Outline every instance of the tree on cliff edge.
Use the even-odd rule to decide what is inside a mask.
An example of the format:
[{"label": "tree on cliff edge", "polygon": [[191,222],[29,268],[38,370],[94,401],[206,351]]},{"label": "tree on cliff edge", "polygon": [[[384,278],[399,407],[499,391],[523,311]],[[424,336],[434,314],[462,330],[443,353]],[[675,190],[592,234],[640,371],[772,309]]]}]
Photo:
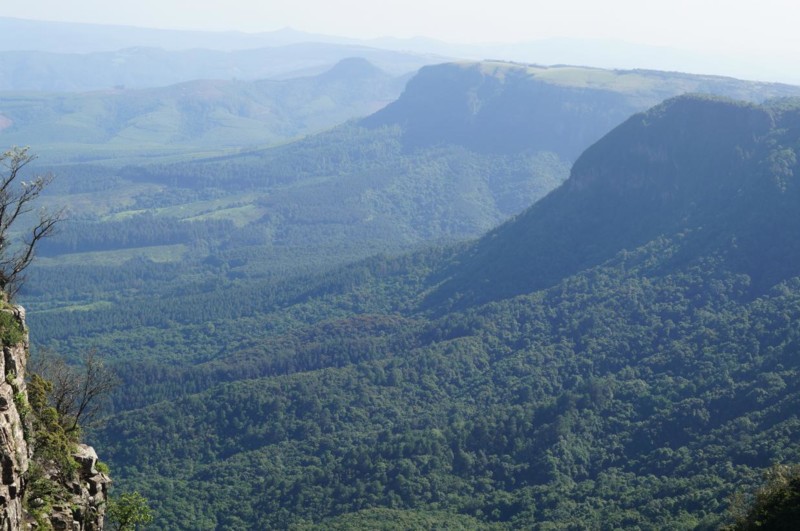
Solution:
[{"label": "tree on cliff edge", "polygon": [[24,216],[31,212],[33,203],[52,180],[52,174],[37,175],[26,181],[22,180],[21,171],[36,158],[27,148],[13,147],[0,155],[0,164],[2,168],[0,176],[0,290],[7,296],[14,296],[24,279],[22,273],[30,264],[34,257],[34,250],[39,241],[53,233],[56,225],[62,218],[62,211],[50,212],[45,209],[41,209],[31,228],[16,236],[19,232],[12,232],[12,226]]}]

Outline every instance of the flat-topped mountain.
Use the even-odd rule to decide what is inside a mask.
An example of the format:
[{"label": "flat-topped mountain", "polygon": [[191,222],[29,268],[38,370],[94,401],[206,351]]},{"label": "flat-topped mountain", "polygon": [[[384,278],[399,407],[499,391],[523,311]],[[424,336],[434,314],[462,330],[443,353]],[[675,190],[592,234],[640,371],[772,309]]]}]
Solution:
[{"label": "flat-topped mountain", "polygon": [[554,152],[565,159],[574,160],[582,151],[632,114],[658,104],[664,99],[686,93],[702,92],[756,102],[775,97],[800,96],[800,87],[743,81],[721,77],[638,70],[627,71],[565,66],[542,66],[486,61],[478,63],[452,63],[424,67],[408,84],[404,93],[397,101],[361,122],[368,127],[391,124],[400,125],[404,131],[404,142],[411,147],[453,143],[484,152],[518,152],[534,146],[538,149]]},{"label": "flat-topped mountain", "polygon": [[644,113],[635,115],[584,152],[572,168],[570,177],[563,185],[515,219],[489,233],[464,256],[438,294],[456,294],[482,301],[543,289],[576,272],[601,264],[623,250],[632,250],[660,237],[681,238],[681,252],[673,260],[691,261],[714,253],[724,256],[730,268],[752,276],[755,287],[769,287],[778,280],[799,273],[800,242],[796,238],[800,224],[796,206],[800,190],[794,174],[798,171],[795,149],[800,123],[797,101],[782,100],[762,106],[702,96],[686,96],[670,100]]}]

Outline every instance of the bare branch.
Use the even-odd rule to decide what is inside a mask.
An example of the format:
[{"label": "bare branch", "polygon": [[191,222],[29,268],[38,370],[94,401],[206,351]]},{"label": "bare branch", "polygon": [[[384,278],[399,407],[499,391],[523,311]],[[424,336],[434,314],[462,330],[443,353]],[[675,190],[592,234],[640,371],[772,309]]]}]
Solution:
[{"label": "bare branch", "polygon": [[59,421],[66,433],[78,431],[80,426],[91,426],[103,408],[111,392],[118,384],[118,377],[105,366],[95,350],[91,350],[84,356],[80,365],[69,365],[63,358],[48,351],[41,351],[32,360],[31,372],[39,375],[52,383],[52,389],[49,395],[49,403],[57,410]]},{"label": "bare branch", "polygon": [[51,212],[44,210],[40,212],[38,223],[32,227],[27,237],[15,242],[11,240],[11,228],[20,218],[31,211],[31,205],[52,181],[53,176],[49,174],[36,176],[30,181],[19,180],[21,170],[37,158],[30,153],[28,148],[13,147],[0,155],[0,164],[5,170],[0,177],[0,289],[8,296],[14,295],[24,280],[22,273],[31,263],[35,255],[34,250],[40,240],[52,234],[57,224],[64,218],[63,211]]}]

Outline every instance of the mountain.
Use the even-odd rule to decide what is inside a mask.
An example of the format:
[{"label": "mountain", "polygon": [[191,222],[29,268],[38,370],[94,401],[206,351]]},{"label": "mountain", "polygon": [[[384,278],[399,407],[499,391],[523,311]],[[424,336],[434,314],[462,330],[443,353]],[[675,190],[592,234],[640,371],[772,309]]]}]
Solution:
[{"label": "mountain", "polygon": [[771,98],[800,95],[800,89],[796,86],[739,81],[729,78],[639,70],[606,70],[565,66],[543,66],[484,61],[477,63],[454,63],[424,67],[409,83],[402,97],[360,123],[368,127],[396,124],[404,129],[404,143],[410,147],[454,143],[478,151],[500,153],[518,152],[533,144],[539,149],[556,153],[564,159],[573,160],[587,147],[635,112],[643,110],[673,96],[688,93],[707,93],[758,102]]},{"label": "mountain", "polygon": [[[797,322],[800,317],[797,160],[794,151],[800,136],[800,102],[785,100],[759,105],[701,96],[683,96],[632,117],[581,155],[567,182],[529,210],[467,248],[433,251],[400,258],[375,258],[271,291],[272,306],[243,318],[220,319],[168,332],[155,325],[114,340],[147,346],[163,334],[170,351],[192,334],[205,340],[192,365],[143,358],[146,348],[126,360],[129,384],[116,400],[121,411],[95,435],[124,486],[141,490],[154,498],[160,526],[164,529],[370,527],[382,510],[392,509],[398,522],[442,522],[448,513],[468,527],[487,526],[512,529],[542,527],[712,529],[724,522],[728,496],[758,483],[759,474],[773,462],[800,460]],[[425,310],[431,294],[450,297],[466,289],[453,309]]]},{"label": "mountain", "polygon": [[106,52],[135,47],[161,48],[167,50],[186,50],[203,48],[223,51],[242,50],[296,44],[303,42],[354,44],[352,40],[302,32],[288,28],[270,32],[250,33],[231,31],[206,31],[172,30],[136,27],[132,26],[34,20],[5,17],[0,17],[0,51],[34,51],[87,54],[97,52]]},{"label": "mountain", "polygon": [[60,93],[0,93],[0,140],[8,144],[35,145],[52,160],[123,159],[127,156],[150,156],[154,154],[206,150],[279,143],[337,125],[349,119],[369,114],[393,100],[401,93],[406,79],[393,77],[361,58],[347,58],[322,74],[279,81],[191,81],[163,88],[132,90],[123,88],[78,94]]},{"label": "mountain", "polygon": [[0,91],[82,92],[123,87],[134,89],[157,87],[201,79],[226,80],[250,80],[287,78],[316,75],[328,69],[341,60],[360,56],[396,77],[413,72],[422,66],[447,60],[440,56],[377,49],[359,45],[307,42],[241,50],[226,51],[201,48],[182,50],[167,50],[153,47],[139,46],[92,53],[68,53],[64,51],[48,51],[26,50],[0,51]]},{"label": "mountain", "polygon": [[[609,69],[647,68],[656,70],[731,76],[742,78],[798,84],[800,80],[794,72],[795,58],[790,52],[775,50],[742,53],[737,51],[711,52],[647,45],[610,39],[549,38],[507,43],[483,43],[457,44],[424,37],[404,38],[384,37],[364,40],[303,32],[287,28],[275,31],[258,33],[166,30],[125,26],[38,21],[0,17],[0,51],[33,51],[63,54],[89,54],[99,52],[111,52],[131,48],[158,48],[171,51],[198,49],[229,51],[293,45],[303,43],[356,46],[400,52],[422,59],[426,56],[436,56],[442,59],[429,61],[434,64],[449,57],[477,61],[488,58],[525,63],[580,65]],[[384,63],[381,68],[395,72]],[[183,80],[173,80],[162,84],[173,83]]]},{"label": "mountain", "polygon": [[[571,274],[601,264],[623,250],[632,250],[659,237],[673,237],[684,233],[682,248],[724,253],[730,268],[751,277],[756,293],[793,274],[799,255],[796,241],[777,242],[765,235],[782,234],[799,227],[800,219],[793,214],[797,198],[790,182],[796,163],[791,132],[798,113],[791,103],[762,107],[709,98],[684,97],[670,100],[648,112],[634,116],[590,148],[575,162],[568,183],[512,221],[490,233],[459,262],[464,264],[442,287],[438,295],[460,293],[468,299],[491,300],[549,287]],[[673,260],[691,260],[691,254]],[[520,249],[519,240],[529,244]]]},{"label": "mountain", "polygon": [[[231,317],[227,304],[178,304],[182,297],[192,300],[213,285],[223,299],[227,290],[236,290],[248,298],[277,276],[313,273],[379,253],[405,252],[426,245],[474,239],[527,208],[566,179],[574,156],[648,102],[689,91],[712,90],[756,100],[799,92],[796,87],[681,74],[488,63],[446,64],[423,69],[395,102],[371,116],[292,143],[266,149],[232,149],[227,154],[186,153],[193,142],[220,143],[246,136],[226,124],[249,124],[253,136],[266,134],[257,114],[246,114],[267,107],[260,93],[286,95],[285,104],[296,102],[300,117],[309,110],[302,104],[317,85],[340,97],[340,105],[348,105],[349,91],[336,89],[339,79],[361,75],[387,79],[361,60],[347,61],[324,76],[284,82],[233,83],[200,82],[155,92],[175,104],[125,120],[126,112],[136,111],[134,97],[107,95],[107,101],[88,98],[85,102],[119,102],[118,112],[94,111],[98,124],[119,124],[112,143],[52,146],[41,162],[67,156],[80,164],[42,164],[39,169],[59,175],[47,199],[52,206],[66,206],[74,214],[59,236],[43,245],[34,288],[26,294],[32,320],[43,310],[47,318],[35,323],[42,342],[63,341],[66,349],[75,330],[101,329],[110,334],[112,323],[131,328],[153,322],[154,314],[146,310],[158,298],[168,305],[176,323],[204,322],[210,309]],[[467,285],[475,279],[463,270],[432,296],[448,300],[463,276]],[[268,297],[241,304],[237,312],[269,306]],[[130,141],[149,142],[136,159],[131,156]],[[103,134],[77,120],[92,111],[69,115],[73,125]],[[188,145],[151,147],[155,141],[183,141]],[[57,132],[43,120],[40,135]],[[190,358],[197,349],[188,345],[179,352]],[[182,97],[180,89],[199,91]],[[192,108],[181,107],[183,99],[192,103]],[[133,281],[146,276],[154,282]],[[177,125],[170,117],[183,116]]]}]

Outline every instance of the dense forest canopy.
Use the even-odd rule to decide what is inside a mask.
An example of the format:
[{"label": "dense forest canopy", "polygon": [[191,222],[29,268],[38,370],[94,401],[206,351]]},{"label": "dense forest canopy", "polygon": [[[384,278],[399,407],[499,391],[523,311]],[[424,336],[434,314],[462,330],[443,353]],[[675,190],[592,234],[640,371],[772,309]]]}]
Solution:
[{"label": "dense forest canopy", "polygon": [[[675,99],[628,120],[584,153],[563,185],[528,210],[475,243],[395,257],[381,256],[297,280],[238,280],[219,292],[210,282],[202,293],[175,291],[180,308],[158,300],[128,307],[129,328],[102,322],[92,308],[74,311],[65,320],[40,318],[45,331],[66,345],[105,340],[125,379],[112,420],[94,435],[125,485],[152,495],[158,525],[163,529],[363,527],[382,517],[432,528],[445,521],[467,528],[627,527],[714,528],[726,522],[729,496],[754,489],[771,463],[800,460],[797,325],[800,320],[796,159],[800,115],[797,102],[781,101],[761,106],[693,95]],[[86,328],[82,337],[68,333],[69,327]]]},{"label": "dense forest canopy", "polygon": [[[446,64],[422,69],[397,100],[373,115],[285,145],[197,152],[195,142],[212,144],[233,115],[246,116],[254,96],[280,93],[296,104],[307,94],[348,96],[344,77],[367,78],[361,98],[394,79],[357,60],[347,61],[327,74],[282,82],[197,82],[178,87],[194,94],[179,128],[160,111],[152,114],[146,90],[131,99],[112,93],[67,97],[39,95],[47,120],[57,116],[94,135],[96,123],[73,122],[91,108],[111,137],[131,125],[182,137],[186,151],[135,152],[123,141],[60,158],[58,148],[43,170],[59,173],[44,202],[70,207],[70,222],[43,247],[23,293],[35,344],[75,358],[94,347],[121,378],[108,422],[89,434],[124,490],[137,490],[152,499],[158,529],[366,529],[391,519],[400,528],[715,528],[727,521],[728,496],[753,489],[770,464],[798,462],[797,326],[800,303],[797,159],[800,125],[796,87],[670,73],[522,65],[494,62]],[[635,115],[668,97],[691,91],[738,97],[682,96]],[[24,95],[7,100],[30,112]]]}]

